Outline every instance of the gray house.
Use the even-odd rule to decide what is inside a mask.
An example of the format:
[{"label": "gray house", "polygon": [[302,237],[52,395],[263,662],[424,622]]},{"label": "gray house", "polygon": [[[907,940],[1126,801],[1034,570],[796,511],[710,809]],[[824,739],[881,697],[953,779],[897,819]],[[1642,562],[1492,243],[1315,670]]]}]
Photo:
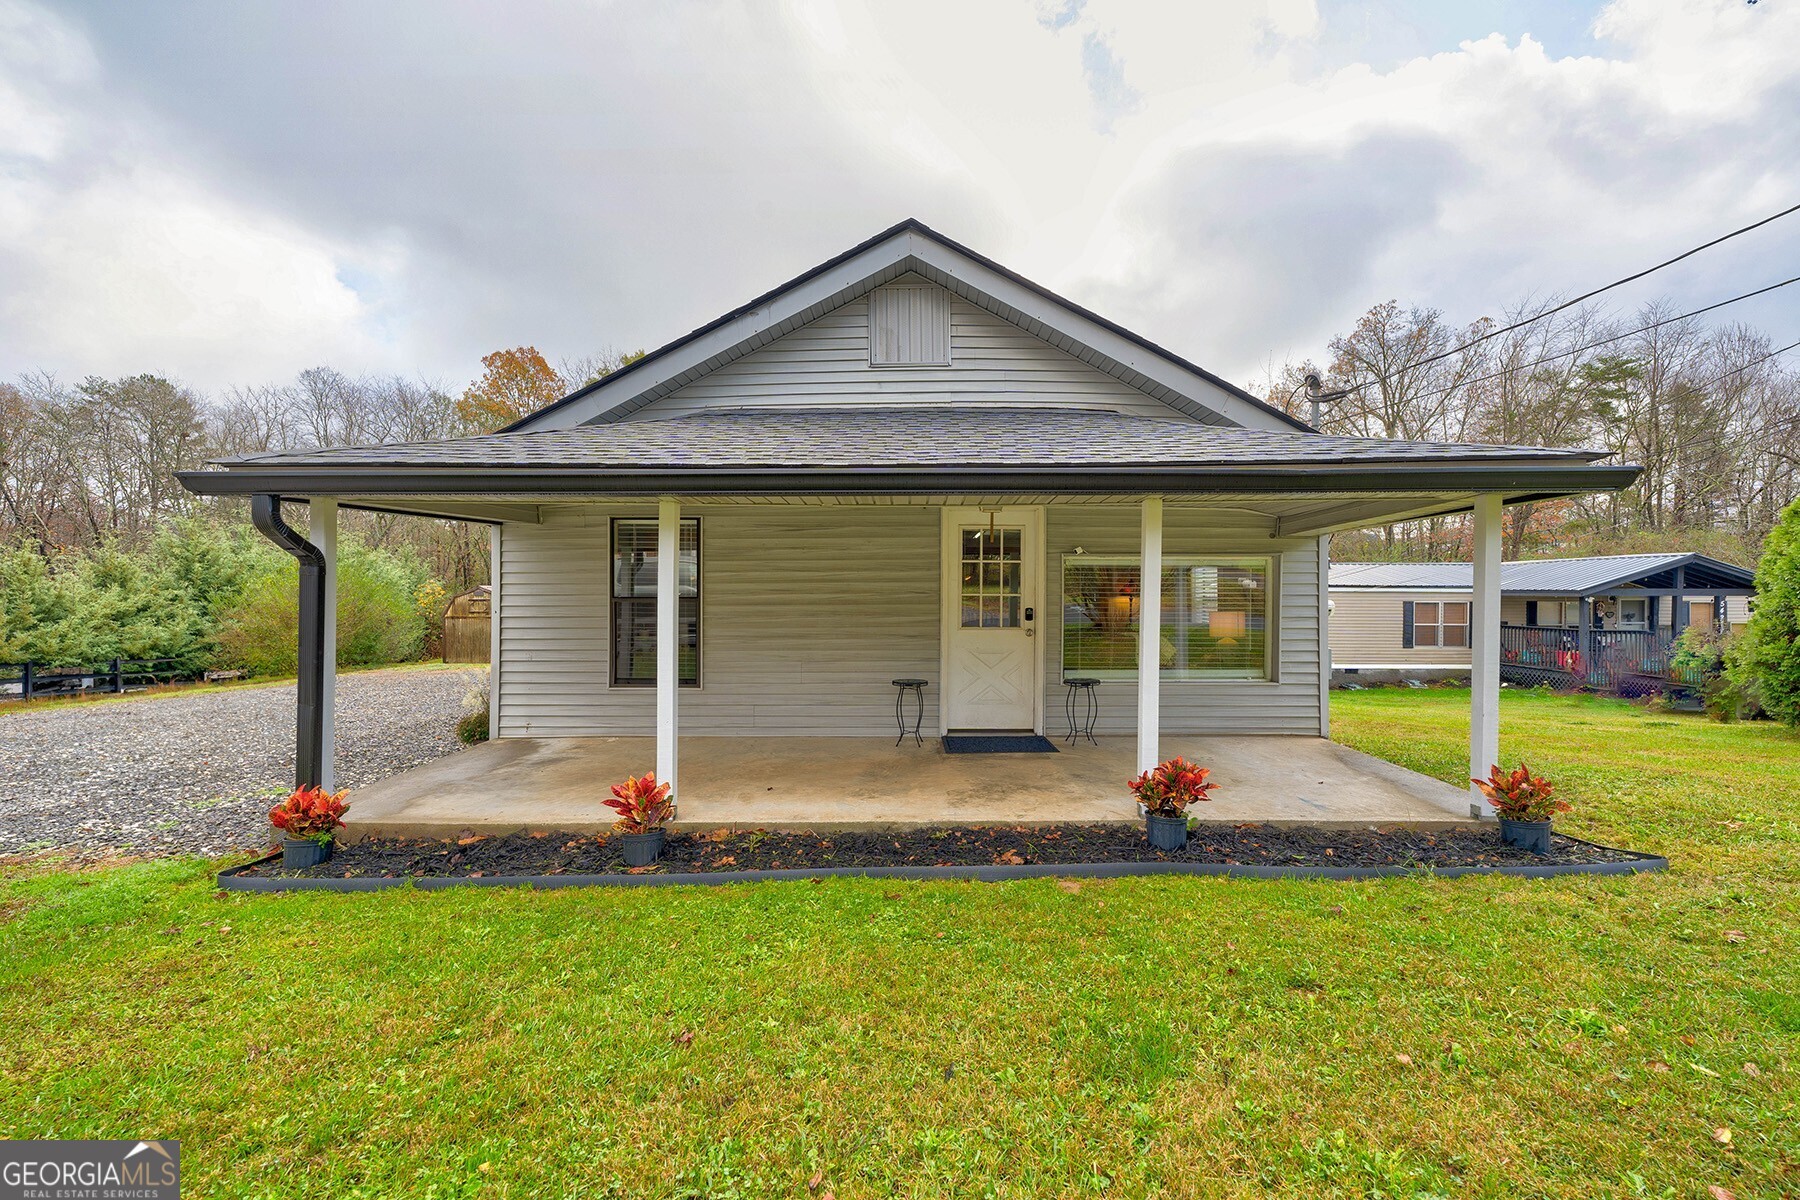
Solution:
[{"label": "gray house", "polygon": [[[776,810],[719,807],[751,795],[791,802],[780,819],[833,819],[831,796],[866,795],[876,810],[901,818],[921,796],[937,796],[935,815],[1022,817],[1002,802],[1064,772],[1064,795],[1123,796],[1126,776],[1178,751],[1229,761],[1269,735],[1292,740],[1246,776],[1328,753],[1327,534],[1410,517],[1473,511],[1480,557],[1471,598],[1477,681],[1471,760],[1483,773],[1497,753],[1499,519],[1503,504],[1623,487],[1638,473],[1583,451],[1325,437],[1235,385],[910,220],[887,230],[497,434],[426,443],[252,455],[182,477],[197,493],[252,496],[264,530],[326,578],[303,612],[304,660],[331,637],[330,573],[338,505],[487,523],[494,561],[491,744],[409,791],[418,829],[474,823],[484,806],[530,791],[544,803],[531,821],[570,823],[597,783],[630,767],[674,780],[683,818],[759,819]],[[1035,758],[945,755],[937,743],[893,745],[897,721],[924,733],[1066,737],[1070,711],[1085,725],[1091,698],[1095,740]],[[329,778],[331,686],[327,671],[302,691],[300,776]],[[282,500],[311,506],[310,537],[281,521]],[[427,817],[417,805],[455,793],[465,807]],[[1359,817],[1322,799],[1310,815]]]},{"label": "gray house", "polygon": [[[1755,576],[1750,570],[1696,553],[1654,553],[1505,562],[1501,566],[1502,677],[1510,682],[1645,691],[1658,682],[1682,684],[1670,662],[1674,639],[1691,626],[1728,632],[1747,623]],[[1472,564],[1451,562],[1333,562],[1329,569],[1330,633],[1337,682],[1468,676],[1470,667]]]}]

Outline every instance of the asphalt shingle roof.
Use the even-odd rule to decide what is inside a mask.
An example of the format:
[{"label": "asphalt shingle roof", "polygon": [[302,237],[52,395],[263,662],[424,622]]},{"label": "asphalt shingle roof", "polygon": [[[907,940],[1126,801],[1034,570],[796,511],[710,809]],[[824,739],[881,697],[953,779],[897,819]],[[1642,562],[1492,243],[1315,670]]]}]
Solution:
[{"label": "asphalt shingle roof", "polygon": [[1598,456],[1589,452],[1535,447],[1403,441],[1208,426],[1195,422],[1092,411],[979,407],[958,408],[868,408],[812,410],[739,410],[538,432],[503,433],[434,441],[262,454],[227,460],[221,465],[257,468],[459,467],[514,468],[677,468],[681,469],[921,467],[1199,467],[1363,463],[1374,466],[1454,462],[1588,463]]}]

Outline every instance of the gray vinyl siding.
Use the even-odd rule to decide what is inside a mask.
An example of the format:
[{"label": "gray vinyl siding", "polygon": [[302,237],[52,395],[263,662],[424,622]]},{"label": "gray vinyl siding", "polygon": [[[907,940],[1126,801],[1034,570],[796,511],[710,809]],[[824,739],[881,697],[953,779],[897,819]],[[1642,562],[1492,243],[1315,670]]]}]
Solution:
[{"label": "gray vinyl siding", "polygon": [[[631,419],[666,418],[719,407],[826,407],[869,402],[884,406],[990,404],[1018,407],[1094,407],[1122,413],[1183,419],[1167,405],[960,297],[950,296],[950,363],[946,366],[870,366],[870,301],[854,300],[760,349],[726,364],[645,407]],[[902,282],[923,282],[918,275],[907,275]]]},{"label": "gray vinyl siding", "polygon": [[[1339,588],[1331,591],[1332,606],[1329,627],[1332,662],[1335,669],[1411,665],[1470,665],[1469,647],[1404,647],[1403,631],[1405,602],[1471,602],[1472,592],[1451,590],[1363,590]],[[1522,602],[1516,622],[1507,612],[1508,599],[1502,599],[1503,621],[1523,624]]]},{"label": "gray vinyl siding", "polygon": [[[1271,540],[1264,527],[1230,527],[1231,514],[1170,507],[1165,508],[1164,555],[1263,555],[1271,557],[1276,578],[1275,679],[1270,681],[1163,681],[1159,708],[1161,733],[1230,733],[1319,735],[1322,726],[1321,701],[1318,547],[1316,539]],[[1136,555],[1140,549],[1140,511],[1134,506],[1073,506],[1048,507],[1046,524],[1047,622],[1041,622],[1046,638],[1046,733],[1059,737],[1066,727],[1061,661],[1062,561],[1079,546],[1088,555]],[[1098,686],[1100,711],[1096,732],[1117,735],[1135,734],[1136,682],[1108,680]]]},{"label": "gray vinyl siding", "polygon": [[[680,719],[684,735],[893,735],[894,677],[928,678],[923,729],[938,729],[940,609],[939,508],[928,506],[689,506],[683,512],[701,522],[701,688],[681,690]],[[613,516],[654,516],[654,506],[641,504],[546,507],[543,525],[507,525],[501,544],[497,736],[651,735],[654,731],[654,690],[608,687],[608,520]],[[1277,559],[1276,681],[1165,682],[1161,726],[1166,733],[1230,732],[1318,734],[1321,724],[1316,540],[1271,541],[1263,530],[1221,526],[1221,516],[1169,508],[1164,523],[1167,554],[1265,554]],[[1060,666],[1061,559],[1079,544],[1090,554],[1137,554],[1140,511],[1134,506],[1051,505],[1046,518],[1045,673],[1046,733],[1061,736],[1064,713]],[[1135,730],[1135,684],[1109,681],[1100,687],[1100,733],[1129,734]]]},{"label": "gray vinyl siding", "polygon": [[[701,519],[701,687],[683,689],[679,701],[682,733],[726,735],[893,734],[895,677],[938,678],[939,596],[938,509],[921,507],[866,508],[686,506],[683,515]],[[654,505],[576,506],[546,509],[543,525],[508,525],[502,542],[501,693],[497,722],[499,736],[650,735],[655,731],[654,688],[608,686],[608,524],[612,516],[655,517]],[[936,723],[936,687],[928,689],[924,729]]]}]

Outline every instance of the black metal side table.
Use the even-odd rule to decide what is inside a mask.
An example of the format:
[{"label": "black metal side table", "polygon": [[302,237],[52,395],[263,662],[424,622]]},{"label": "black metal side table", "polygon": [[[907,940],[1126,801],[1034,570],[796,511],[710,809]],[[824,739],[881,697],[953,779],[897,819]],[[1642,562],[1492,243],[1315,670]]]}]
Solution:
[{"label": "black metal side table", "polygon": [[[895,745],[900,745],[908,735],[913,736],[918,744],[924,745],[921,730],[924,706],[924,690],[928,683],[926,679],[899,678],[891,681],[896,689],[896,721],[900,732]],[[906,699],[910,694],[914,700],[914,711],[909,725],[905,711]]]},{"label": "black metal side table", "polygon": [[[1084,737],[1091,743],[1098,745],[1093,732],[1097,722],[1099,707],[1097,690],[1100,679],[1088,677],[1064,677],[1066,687],[1065,706],[1069,730],[1064,741],[1073,742],[1079,737]],[[1081,718],[1078,722],[1078,706]]]}]

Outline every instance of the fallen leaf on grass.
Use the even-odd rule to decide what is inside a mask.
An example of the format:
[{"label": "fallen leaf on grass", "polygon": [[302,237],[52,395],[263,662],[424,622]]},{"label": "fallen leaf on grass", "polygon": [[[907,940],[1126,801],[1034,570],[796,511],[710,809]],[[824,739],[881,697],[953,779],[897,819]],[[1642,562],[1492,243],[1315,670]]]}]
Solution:
[{"label": "fallen leaf on grass", "polygon": [[1711,1200],[1736,1200],[1735,1194],[1729,1190],[1719,1185],[1709,1185],[1706,1192]]},{"label": "fallen leaf on grass", "polygon": [[1397,1053],[1394,1057],[1396,1062],[1400,1065],[1407,1067],[1413,1066],[1413,1060],[1410,1055],[1403,1053]]},{"label": "fallen leaf on grass", "polygon": [[691,1045],[695,1036],[691,1029],[685,1029],[671,1039],[674,1043],[683,1046]]},{"label": "fallen leaf on grass", "polygon": [[1667,1063],[1660,1060],[1653,1060],[1648,1065],[1649,1070],[1656,1073],[1666,1073],[1671,1069]]},{"label": "fallen leaf on grass", "polygon": [[1742,1067],[1743,1073],[1752,1077],[1758,1077],[1762,1074],[1759,1068],[1755,1062],[1745,1062]]},{"label": "fallen leaf on grass", "polygon": [[1711,1134],[1712,1139],[1717,1145],[1728,1147],[1732,1144],[1732,1133],[1727,1127],[1716,1127]]},{"label": "fallen leaf on grass", "polygon": [[1725,935],[1726,942],[1737,944],[1747,941],[1747,935],[1741,931],[1737,930],[1728,930]]},{"label": "fallen leaf on grass", "polygon": [[817,1191],[822,1186],[824,1179],[824,1171],[821,1169],[816,1171],[809,1179],[806,1185],[809,1191]]},{"label": "fallen leaf on grass", "polygon": [[1062,891],[1068,894],[1078,894],[1081,890],[1081,886],[1078,881],[1071,879],[1060,879],[1056,881],[1056,886]]}]

